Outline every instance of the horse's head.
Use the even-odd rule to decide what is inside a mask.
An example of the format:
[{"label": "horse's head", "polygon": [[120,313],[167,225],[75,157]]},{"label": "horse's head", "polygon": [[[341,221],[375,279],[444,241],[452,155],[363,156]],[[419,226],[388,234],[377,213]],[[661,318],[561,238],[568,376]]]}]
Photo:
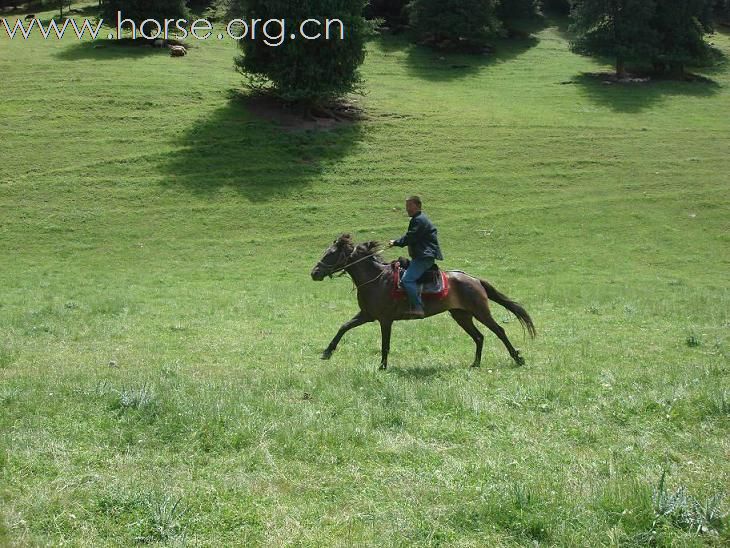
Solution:
[{"label": "horse's head", "polygon": [[326,276],[331,275],[336,271],[346,266],[348,260],[354,249],[354,245],[350,234],[342,234],[327,249],[322,257],[311,271],[312,280],[319,281],[323,280]]}]

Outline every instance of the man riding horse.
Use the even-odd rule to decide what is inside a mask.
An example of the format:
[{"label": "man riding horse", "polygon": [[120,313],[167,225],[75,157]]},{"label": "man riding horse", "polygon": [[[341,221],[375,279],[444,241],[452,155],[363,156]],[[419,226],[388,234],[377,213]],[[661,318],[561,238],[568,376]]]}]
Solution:
[{"label": "man riding horse", "polygon": [[343,270],[350,276],[357,289],[358,312],[341,326],[322,354],[323,360],[331,357],[345,333],[356,327],[375,321],[381,326],[381,369],[387,368],[392,326],[395,321],[431,316],[447,312],[472,339],[476,348],[472,366],[477,367],[481,361],[484,337],[472,321],[475,319],[492,331],[501,341],[517,364],[523,364],[524,360],[518,349],[514,348],[504,329],[493,317],[490,310],[490,302],[496,302],[514,314],[530,336],[536,336],[533,321],[523,306],[499,291],[488,281],[461,271],[451,270],[440,273],[444,291],[432,294],[425,307],[418,293],[416,281],[442,256],[438,242],[436,229],[421,210],[421,200],[415,195],[406,200],[406,209],[411,218],[407,233],[399,239],[389,241],[390,246],[408,246],[412,260],[402,280],[410,301],[410,315],[404,302],[396,296],[399,270],[380,256],[381,245],[376,241],[372,241],[356,244],[350,234],[341,234],[326,250],[311,272],[312,280],[319,281]]},{"label": "man riding horse", "polygon": [[432,268],[436,260],[443,260],[437,236],[437,229],[422,211],[422,203],[419,196],[411,196],[406,201],[405,206],[410,219],[407,233],[397,240],[390,240],[389,246],[403,247],[408,246],[409,255],[412,259],[401,282],[408,296],[410,308],[407,314],[410,318],[419,319],[425,317],[423,305],[417,286],[417,282],[425,272]]}]

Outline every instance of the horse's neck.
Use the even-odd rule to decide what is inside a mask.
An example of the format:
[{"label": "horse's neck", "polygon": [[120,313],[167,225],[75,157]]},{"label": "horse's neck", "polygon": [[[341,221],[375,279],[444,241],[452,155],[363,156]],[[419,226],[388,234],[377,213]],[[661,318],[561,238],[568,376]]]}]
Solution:
[{"label": "horse's neck", "polygon": [[370,260],[366,260],[351,266],[346,269],[348,273],[352,278],[356,285],[360,285],[372,280],[375,277],[382,273],[384,266],[377,263],[377,262]]}]

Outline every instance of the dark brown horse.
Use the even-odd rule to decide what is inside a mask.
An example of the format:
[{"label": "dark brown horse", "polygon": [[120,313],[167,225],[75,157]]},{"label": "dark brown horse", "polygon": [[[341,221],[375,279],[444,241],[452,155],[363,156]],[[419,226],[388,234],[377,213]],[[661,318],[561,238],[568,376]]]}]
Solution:
[{"label": "dark brown horse", "polygon": [[[381,344],[382,354],[381,369],[386,369],[390,343],[392,323],[398,320],[409,319],[406,314],[408,310],[407,300],[400,301],[392,298],[393,273],[390,264],[383,261],[379,254],[381,247],[376,241],[355,245],[350,235],[344,233],[328,248],[322,258],[312,270],[311,275],[316,282],[339,271],[347,271],[357,288],[357,295],[360,311],[350,320],[343,324],[322,355],[322,359],[329,359],[344,334],[351,329],[376,320],[380,323],[382,339]],[[499,303],[513,313],[534,339],[535,333],[533,322],[523,307],[498,291],[488,282],[459,271],[448,271],[449,293],[443,300],[423,300],[426,317],[448,311],[456,322],[469,334],[476,344],[476,353],[472,368],[480,365],[484,337],[473,323],[473,318],[484,324],[503,342],[513,359],[520,365],[524,364],[524,360],[517,349],[512,346],[504,330],[492,317],[489,307],[489,300]]]}]

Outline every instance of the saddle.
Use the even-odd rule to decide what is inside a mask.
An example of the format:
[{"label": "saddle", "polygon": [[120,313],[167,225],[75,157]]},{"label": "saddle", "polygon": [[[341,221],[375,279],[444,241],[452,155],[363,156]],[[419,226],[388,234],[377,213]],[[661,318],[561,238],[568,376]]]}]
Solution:
[{"label": "saddle", "polygon": [[[448,295],[449,289],[448,279],[445,273],[439,269],[438,265],[434,264],[431,268],[424,273],[417,281],[419,292],[424,299],[432,299],[439,300],[444,298]],[[410,263],[409,259],[400,256],[398,260],[391,263],[391,267],[393,271],[393,285],[391,289],[391,295],[394,300],[402,300],[407,298],[407,294],[401,284],[401,281]]]}]

